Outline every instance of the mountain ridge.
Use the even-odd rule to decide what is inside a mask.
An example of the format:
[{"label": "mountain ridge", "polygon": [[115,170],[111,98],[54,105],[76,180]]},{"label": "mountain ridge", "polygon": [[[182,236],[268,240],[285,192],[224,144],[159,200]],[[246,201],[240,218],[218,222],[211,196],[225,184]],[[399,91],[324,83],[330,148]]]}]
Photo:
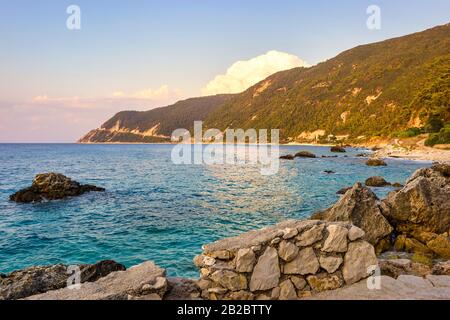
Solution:
[{"label": "mountain ridge", "polygon": [[[193,120],[204,120],[204,129],[215,128],[222,130],[229,128],[280,129],[281,142],[343,142],[360,143],[374,139],[391,137],[411,128],[425,127],[430,118],[435,117],[444,122],[450,121],[450,23],[419,32],[374,43],[361,45],[344,51],[335,57],[308,68],[300,67],[278,72],[240,93],[209,101],[209,97],[192,98],[190,108],[177,107],[153,109],[153,113],[167,114],[168,118],[163,116],[155,117],[161,120],[157,128],[155,120],[149,121],[137,114],[142,119],[130,121],[121,112],[109,120],[97,132],[91,133],[91,142],[104,142],[112,131],[116,137],[111,139],[120,142],[147,142],[132,140],[136,137],[121,135],[137,132],[148,136],[150,140],[167,139],[171,130],[178,128],[192,128]],[[192,122],[179,121],[180,117]],[[116,126],[118,120],[123,130]],[[196,109],[202,110],[197,115]],[[165,125],[167,120],[172,125]],[[173,110],[181,113],[176,115]]]}]

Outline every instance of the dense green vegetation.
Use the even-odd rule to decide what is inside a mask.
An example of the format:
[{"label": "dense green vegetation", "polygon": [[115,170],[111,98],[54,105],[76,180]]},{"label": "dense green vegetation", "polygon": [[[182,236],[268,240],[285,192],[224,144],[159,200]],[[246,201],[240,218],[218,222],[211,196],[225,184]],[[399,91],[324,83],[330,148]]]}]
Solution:
[{"label": "dense green vegetation", "polygon": [[[297,137],[304,131],[326,130],[326,136],[349,135],[350,140],[363,136],[367,138],[376,136],[387,137],[408,130],[404,135],[409,136],[419,132],[412,127],[422,126],[432,114],[444,122],[450,115],[450,24],[414,34],[377,43],[357,47],[342,53],[334,58],[307,69],[299,68],[277,73],[233,98],[207,117],[205,125],[223,129],[227,127],[241,128],[280,128],[282,137],[286,140],[302,140]],[[259,95],[255,95],[256,90],[267,80],[271,85]]]},{"label": "dense green vegetation", "polygon": [[325,135],[318,137],[320,142],[329,142],[344,137],[350,142],[355,141],[362,142],[373,137],[412,137],[422,133],[430,133],[427,145],[448,142],[448,126],[443,124],[450,122],[450,23],[421,32],[377,43],[359,46],[344,52],[334,58],[309,68],[297,68],[276,73],[240,94],[197,98],[180,101],[173,105],[144,112],[126,111],[119,113],[102,125],[106,132],[98,130],[89,134],[92,142],[113,141],[140,141],[149,139],[133,133],[110,135],[107,131],[118,127],[131,131],[145,132],[159,124],[155,134],[169,136],[175,128],[191,129],[195,120],[205,120],[204,129],[211,128],[225,129],[230,128],[280,129],[281,142],[306,140],[304,132],[324,131]]},{"label": "dense green vegetation", "polygon": [[131,131],[135,130],[142,133],[147,131],[156,126],[155,135],[170,137],[171,133],[178,128],[182,128],[191,129],[195,120],[201,120],[205,119],[207,115],[232,97],[232,95],[216,95],[205,97],[193,98],[180,101],[170,106],[158,108],[147,111],[140,112],[136,111],[123,111],[116,114],[102,125],[100,130],[91,131],[84,137],[80,139],[80,142],[145,142],[149,143],[154,142],[169,141],[160,137],[145,136],[141,134],[117,132],[117,124],[122,129]]},{"label": "dense green vegetation", "polygon": [[425,145],[429,146],[433,146],[437,144],[450,144],[450,122],[444,125],[437,133],[431,133],[425,142]]}]

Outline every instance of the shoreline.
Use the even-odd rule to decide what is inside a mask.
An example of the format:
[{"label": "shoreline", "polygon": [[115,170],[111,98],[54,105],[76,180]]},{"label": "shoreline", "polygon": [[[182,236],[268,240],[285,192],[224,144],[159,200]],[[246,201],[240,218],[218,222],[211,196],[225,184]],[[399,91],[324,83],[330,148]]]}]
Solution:
[{"label": "shoreline", "polygon": [[[450,163],[450,150],[427,147],[423,145],[423,141],[421,141],[415,146],[409,149],[401,146],[401,145],[397,139],[394,143],[387,143],[378,150],[374,151],[370,156],[374,157],[406,160],[438,162]],[[167,142],[157,143],[150,143],[132,142],[128,143],[124,142],[113,142],[91,143],[82,143],[78,142],[75,144],[94,145],[151,145],[175,145],[176,143]],[[309,142],[300,143],[290,142],[288,143],[279,144],[279,146],[306,146],[329,147],[336,145],[334,144],[307,143]],[[373,144],[369,144],[365,145],[350,145],[349,148],[371,150],[374,146]],[[207,143],[201,143],[205,145],[210,145]],[[248,144],[251,145],[258,145],[256,144]]]},{"label": "shoreline", "polygon": [[[364,144],[350,145],[349,148],[364,149],[373,152],[370,157],[388,158],[395,159],[415,161],[424,161],[450,163],[450,150],[435,148],[424,146],[423,141],[420,141],[412,147],[403,147],[401,141],[397,140],[391,143],[386,143],[381,146],[378,143],[379,148],[378,150],[372,151],[372,148],[378,146],[375,144]],[[91,145],[177,145],[173,142],[154,142],[150,143],[140,142],[102,142],[98,143],[86,142],[69,142],[67,143],[0,143],[5,145],[24,144],[33,144],[37,145],[42,144],[58,144]],[[336,144],[307,143],[309,142],[300,143],[290,142],[288,143],[279,144],[279,146],[307,146],[330,147]],[[207,143],[203,143],[201,144],[208,145]],[[257,144],[249,144],[253,146]]]}]

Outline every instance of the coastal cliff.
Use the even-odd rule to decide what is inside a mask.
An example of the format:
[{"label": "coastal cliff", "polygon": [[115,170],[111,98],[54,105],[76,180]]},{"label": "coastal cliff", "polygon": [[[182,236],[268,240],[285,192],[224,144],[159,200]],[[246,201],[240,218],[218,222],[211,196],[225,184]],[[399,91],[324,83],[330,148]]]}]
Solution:
[{"label": "coastal cliff", "polygon": [[169,142],[171,134],[174,130],[180,128],[191,129],[195,121],[199,121],[204,120],[209,113],[233,97],[231,94],[218,95],[194,98],[183,100],[172,105],[141,112],[135,111],[123,111],[118,113],[104,123],[100,128],[92,130],[83,137],[79,139],[78,143],[154,143]]}]

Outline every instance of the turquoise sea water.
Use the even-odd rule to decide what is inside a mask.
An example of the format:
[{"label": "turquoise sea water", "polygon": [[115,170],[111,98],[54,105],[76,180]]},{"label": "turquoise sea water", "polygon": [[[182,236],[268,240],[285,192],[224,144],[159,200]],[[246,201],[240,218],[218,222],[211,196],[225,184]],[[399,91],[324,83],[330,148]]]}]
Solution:
[{"label": "turquoise sea water", "polygon": [[[171,160],[172,145],[88,145],[66,144],[0,144],[0,272],[4,273],[34,265],[92,263],[102,259],[112,259],[130,266],[149,259],[168,269],[169,276],[196,277],[198,273],[191,259],[201,251],[202,245],[223,237],[232,236],[248,230],[262,227],[290,218],[306,218],[317,209],[326,208],[338,199],[337,190],[374,175],[381,175],[391,182],[403,182],[416,169],[429,163],[387,159],[388,167],[369,167],[364,164],[365,159],[353,157],[364,150],[352,149],[336,158],[299,159],[281,162],[278,174],[264,177],[257,166],[209,165],[174,165]],[[35,204],[17,204],[8,200],[9,195],[22,188],[30,185],[35,174],[50,171],[60,172],[78,181],[105,187],[107,191],[103,193],[91,193],[75,198]],[[330,155],[328,147],[296,146],[281,146],[280,154],[293,153],[300,150],[309,150],[318,155]],[[379,187],[375,192],[382,197],[391,189]],[[323,170],[334,170],[336,174],[324,174]]]}]

